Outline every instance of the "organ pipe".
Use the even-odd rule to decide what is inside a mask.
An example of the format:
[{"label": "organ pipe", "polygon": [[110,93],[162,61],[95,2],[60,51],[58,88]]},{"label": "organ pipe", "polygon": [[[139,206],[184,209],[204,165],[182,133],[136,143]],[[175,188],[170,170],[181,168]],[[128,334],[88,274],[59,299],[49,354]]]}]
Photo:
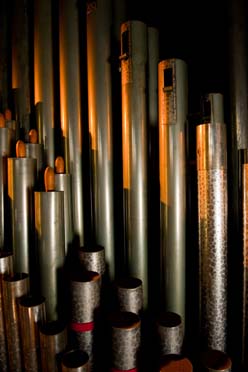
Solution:
[{"label": "organ pipe", "polygon": [[34,100],[34,104],[38,106],[41,102],[42,115],[43,119],[41,143],[44,145],[45,159],[45,164],[53,167],[55,158],[54,120],[54,96],[53,73],[53,58],[52,29],[52,0],[36,0],[34,3]]},{"label": "organ pipe", "polygon": [[111,67],[110,63],[111,49],[111,0],[100,0],[94,8],[88,5],[87,22],[87,61],[88,83],[88,110],[91,151],[93,182],[94,218],[95,224],[96,243],[102,245],[105,250],[105,256],[109,277],[113,280],[115,273],[115,253],[114,249],[115,237],[114,203],[113,186],[113,149],[112,108]]},{"label": "organ pipe", "polygon": [[198,218],[200,266],[200,315],[201,331],[204,347],[225,351],[226,347],[227,309],[227,213],[228,209],[227,202],[227,159],[226,136],[226,129],[225,124],[214,120],[214,122],[198,125],[196,131],[197,153],[197,173],[198,195]]},{"label": "organ pipe", "polygon": [[159,100],[159,168],[160,190],[160,230],[161,260],[161,287],[162,305],[166,311],[174,312],[180,315],[184,324],[185,318],[185,254],[186,206],[186,173],[185,128],[188,111],[188,94],[187,65],[183,60],[177,59],[170,59],[159,62],[158,68],[158,80],[159,88],[158,92]]},{"label": "organ pipe", "polygon": [[121,74],[122,106],[122,124],[123,178],[124,216],[124,224],[125,258],[129,275],[141,279],[143,284],[144,304],[145,309],[148,303],[148,245],[147,196],[147,126],[146,103],[146,74],[147,52],[147,25],[140,21],[129,21],[121,24]]},{"label": "organ pipe", "polygon": [[80,245],[84,245],[84,222],[83,189],[82,132],[81,94],[80,83],[80,55],[79,32],[79,17],[78,2],[75,0],[71,1],[61,0],[59,3],[59,39],[60,51],[59,55],[60,73],[60,105],[61,127],[64,145],[65,172],[71,174],[72,180],[72,200],[73,222],[74,234],[77,238]]}]

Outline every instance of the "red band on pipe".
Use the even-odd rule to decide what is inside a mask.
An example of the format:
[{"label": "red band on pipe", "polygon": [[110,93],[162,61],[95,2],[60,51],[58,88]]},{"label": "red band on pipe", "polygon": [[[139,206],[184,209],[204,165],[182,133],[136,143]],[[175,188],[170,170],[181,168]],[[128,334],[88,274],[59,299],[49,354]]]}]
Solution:
[{"label": "red band on pipe", "polygon": [[90,322],[86,323],[71,323],[71,329],[76,332],[83,332],[92,331],[94,328],[94,322]]},{"label": "red band on pipe", "polygon": [[127,370],[121,370],[113,368],[112,367],[111,372],[138,372],[138,369],[136,368],[131,369]]}]

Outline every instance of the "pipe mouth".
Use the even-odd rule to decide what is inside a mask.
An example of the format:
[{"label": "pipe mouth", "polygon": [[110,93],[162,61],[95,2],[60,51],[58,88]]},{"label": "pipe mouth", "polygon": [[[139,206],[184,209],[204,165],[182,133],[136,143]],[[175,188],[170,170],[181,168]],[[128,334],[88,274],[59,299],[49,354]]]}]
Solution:
[{"label": "pipe mouth", "polygon": [[83,366],[87,364],[89,360],[88,354],[85,352],[79,349],[73,349],[75,350],[71,350],[65,353],[62,358],[62,363],[65,367],[70,368],[78,368]]},{"label": "pipe mouth", "polygon": [[225,371],[229,371],[232,366],[232,364],[231,360],[226,353],[223,352],[218,350],[208,350],[208,351],[204,353],[202,358],[203,360],[204,366],[212,371],[220,371],[224,372]]},{"label": "pipe mouth", "polygon": [[131,289],[136,289],[142,286],[142,280],[138,278],[132,277],[128,277],[126,278],[122,278],[116,281],[116,286],[120,289],[128,289],[133,290]]},{"label": "pipe mouth", "polygon": [[22,297],[19,302],[20,305],[28,308],[38,306],[45,302],[45,297],[41,296],[38,296],[29,295]]},{"label": "pipe mouth", "polygon": [[8,274],[4,275],[4,280],[10,282],[16,282],[27,279],[28,277],[29,279],[29,275],[26,273],[15,273],[13,274]]},{"label": "pipe mouth", "polygon": [[96,281],[101,278],[101,275],[98,273],[94,271],[91,271],[85,270],[82,266],[81,271],[79,267],[79,269],[71,273],[71,281],[74,282],[89,282]]},{"label": "pipe mouth", "polygon": [[186,358],[180,355],[173,354],[169,354],[165,356],[164,356],[162,360],[160,368],[160,372],[175,372],[182,371],[189,372],[193,372],[193,368],[192,364],[189,359]]},{"label": "pipe mouth", "polygon": [[104,247],[100,245],[94,245],[90,246],[83,246],[79,248],[79,252],[82,253],[95,253],[99,252],[104,251]]},{"label": "pipe mouth", "polygon": [[60,333],[67,330],[66,326],[67,325],[58,320],[53,321],[47,322],[40,326],[40,332],[45,335],[52,336]]},{"label": "pipe mouth", "polygon": [[182,324],[182,320],[180,315],[174,312],[168,312],[170,311],[163,313],[158,317],[158,325],[164,327],[168,328],[172,328],[180,326]]},{"label": "pipe mouth", "polygon": [[116,328],[125,330],[137,328],[140,324],[141,323],[140,318],[138,315],[132,312],[120,311],[116,311],[118,312],[113,312],[110,316],[110,320],[112,328]]}]

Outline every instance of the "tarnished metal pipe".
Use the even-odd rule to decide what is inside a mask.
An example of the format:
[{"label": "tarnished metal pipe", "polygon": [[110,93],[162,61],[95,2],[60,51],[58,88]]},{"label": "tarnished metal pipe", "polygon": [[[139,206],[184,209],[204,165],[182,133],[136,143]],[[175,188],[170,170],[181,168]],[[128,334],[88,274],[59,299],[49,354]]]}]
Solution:
[{"label": "tarnished metal pipe", "polygon": [[111,350],[112,348],[111,361],[113,371],[117,371],[121,370],[126,371],[133,370],[137,370],[140,362],[141,332],[141,324],[140,319],[138,315],[130,312],[118,312],[120,313],[111,314]]},{"label": "tarnished metal pipe", "polygon": [[11,158],[8,158],[8,194],[10,206],[11,222],[11,246],[13,250],[14,266],[14,270],[17,272],[25,272],[31,274],[32,268],[34,265],[34,250],[33,246],[34,238],[34,201],[33,194],[37,176],[37,163],[36,159],[24,157],[19,157]]},{"label": "tarnished metal pipe", "polygon": [[59,47],[60,52],[59,56],[60,70],[60,106],[61,126],[64,143],[65,173],[71,174],[72,180],[72,206],[74,230],[74,234],[78,238],[80,246],[84,244],[84,224],[83,185],[82,137],[81,91],[80,86],[81,81],[80,77],[79,26],[79,17],[78,0],[69,1],[65,0],[60,0],[59,5],[60,18],[59,25]]},{"label": "tarnished metal pipe", "polygon": [[242,332],[241,336],[242,338],[241,351],[241,355],[243,366],[248,366],[248,351],[247,353],[248,346],[248,306],[247,302],[248,290],[248,165],[247,160],[242,167],[242,210],[243,232],[243,287],[242,322]]},{"label": "tarnished metal pipe", "polygon": [[115,252],[114,248],[115,238],[114,200],[113,181],[113,150],[112,105],[111,68],[110,62],[111,50],[111,0],[101,0],[97,2],[96,7],[87,12],[87,61],[88,83],[88,102],[89,130],[91,138],[91,156],[92,162],[93,184],[94,214],[96,240],[97,244],[102,245],[105,249],[105,257],[107,265],[109,278],[113,279],[115,275]]},{"label": "tarnished metal pipe", "polygon": [[[25,143],[26,155],[27,157],[31,158],[36,159],[37,163],[37,181],[36,190],[43,187],[43,176],[45,168],[44,153],[44,145],[38,143],[38,134],[36,130],[32,129],[28,132],[28,141],[30,142]],[[35,137],[34,139],[32,138]]]},{"label": "tarnished metal pipe", "polygon": [[71,328],[72,336],[74,339],[76,348],[79,348],[87,353],[89,357],[89,361],[91,368],[94,366],[95,360],[94,362],[93,348],[95,328],[96,312],[100,308],[101,281],[101,277],[98,273],[90,271],[82,272],[84,271],[72,273],[72,277],[70,283],[71,305]]},{"label": "tarnished metal pipe", "polygon": [[158,128],[158,74],[159,52],[159,31],[157,28],[149,26],[147,29],[148,33],[147,35],[148,39],[147,38],[148,48],[148,61],[147,59],[148,65],[148,122],[149,126]]},{"label": "tarnished metal pipe", "polygon": [[209,350],[203,354],[202,359],[202,367],[205,368],[204,371],[209,372],[216,372],[220,371],[225,372],[231,372],[232,368],[232,362],[229,356],[225,353],[221,351],[217,350]]},{"label": "tarnished metal pipe", "polygon": [[56,321],[51,322],[47,322],[43,324],[39,327],[40,343],[41,367],[42,371],[51,372],[59,372],[61,367],[61,359],[66,350],[68,341],[67,328],[63,323]]},{"label": "tarnished metal pipe", "polygon": [[182,318],[183,324],[185,321],[185,280],[186,270],[185,266],[186,224],[186,164],[185,139],[186,123],[188,111],[188,92],[187,65],[183,60],[177,59],[170,59],[159,62],[158,69],[158,82],[159,86],[158,90],[159,102],[159,162],[160,194],[160,221],[161,269],[161,285],[162,307],[166,311],[170,311],[179,314]]},{"label": "tarnished metal pipe", "polygon": [[11,63],[11,59],[8,53],[9,47],[11,41],[9,35],[10,37],[11,13],[10,8],[10,4],[7,0],[3,0],[0,4],[0,45],[0,111],[3,111],[8,105],[8,101],[10,89],[8,76],[9,77],[11,73],[10,69]]},{"label": "tarnished metal pipe", "polygon": [[158,318],[157,323],[157,333],[159,341],[160,354],[160,358],[162,358],[166,355],[170,354],[179,355],[182,353],[182,349],[184,340],[184,330],[181,317],[177,314],[172,312],[165,312]]},{"label": "tarnished metal pipe", "polygon": [[105,252],[104,247],[103,247],[99,245],[95,245],[97,246],[89,247],[80,247],[78,251],[80,261],[85,270],[89,271],[93,271],[99,273],[100,275],[104,275],[106,267],[105,256]]},{"label": "tarnished metal pipe", "polygon": [[[64,295],[64,274],[65,248],[64,211],[64,196],[62,191],[54,191],[54,175],[52,171],[51,176],[52,189],[46,188],[47,191],[34,191],[35,203],[35,225],[39,273],[39,279],[41,295],[45,297],[46,303],[46,313],[48,322],[60,319],[64,316],[65,304],[63,301]],[[53,169],[48,167],[46,170]],[[45,174],[49,175],[45,170]]]},{"label": "tarnished metal pipe", "polygon": [[224,351],[226,347],[227,311],[227,212],[228,208],[227,201],[227,158],[226,135],[226,127],[224,123],[208,123],[198,125],[196,129],[197,163],[198,203],[198,221],[199,241],[200,263],[200,322],[203,344],[209,348]]},{"label": "tarnished metal pipe", "polygon": [[23,296],[18,303],[19,316],[20,326],[20,332],[21,346],[23,362],[23,367],[25,371],[39,371],[41,362],[40,357],[39,327],[46,321],[45,298],[37,298],[30,296]]},{"label": "tarnished metal pipe", "polygon": [[25,273],[14,273],[3,277],[3,292],[4,314],[6,326],[7,346],[8,351],[9,371],[14,372],[23,372],[22,355],[21,350],[20,327],[18,307],[18,300],[29,293],[29,275]]},{"label": "tarnished metal pipe", "polygon": [[45,158],[45,164],[54,167],[55,153],[54,124],[54,96],[53,61],[52,28],[52,0],[37,0],[34,4],[34,95],[35,105],[42,103],[41,107],[42,111],[43,121],[41,142],[44,146]]},{"label": "tarnished metal pipe", "polygon": [[148,303],[148,262],[147,258],[148,252],[147,189],[147,126],[146,103],[146,74],[147,52],[147,25],[140,21],[129,21],[121,24],[121,72],[122,94],[122,125],[123,171],[124,213],[124,237],[125,251],[128,275],[141,279],[143,284],[144,304],[145,309]]},{"label": "tarnished metal pipe", "polygon": [[13,257],[12,253],[1,251],[0,254],[0,370],[3,372],[7,372],[8,370],[8,353],[7,349],[6,330],[6,324],[4,314],[4,309],[3,288],[2,280],[3,282],[3,276],[5,275],[9,275],[13,273]]},{"label": "tarnished metal pipe", "polygon": [[115,288],[117,299],[117,305],[120,311],[128,312],[132,312],[138,315],[140,315],[143,309],[143,290],[142,281],[137,278],[128,277],[128,278],[121,279],[117,280],[115,284]]},{"label": "tarnished metal pipe", "polygon": [[30,42],[29,31],[29,2],[26,0],[15,0],[12,5],[13,12],[12,13],[12,49],[11,47],[12,55],[12,86],[16,102],[15,107],[15,119],[21,132],[19,138],[20,138],[26,141],[28,138],[28,133],[30,129],[30,114],[31,110],[30,83],[30,78],[31,74],[30,67],[30,47],[29,40]]},{"label": "tarnished metal pipe", "polygon": [[79,349],[74,349],[76,350],[72,350],[65,353],[62,359],[62,372],[90,372],[90,368],[89,359],[87,353]]}]

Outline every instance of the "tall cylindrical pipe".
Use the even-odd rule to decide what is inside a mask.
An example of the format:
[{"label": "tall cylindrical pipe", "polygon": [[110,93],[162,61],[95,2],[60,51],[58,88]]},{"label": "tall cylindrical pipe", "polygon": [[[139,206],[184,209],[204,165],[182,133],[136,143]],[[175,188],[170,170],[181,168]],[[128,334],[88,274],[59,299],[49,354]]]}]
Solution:
[{"label": "tall cylindrical pipe", "polygon": [[242,165],[242,210],[243,232],[243,296],[242,331],[241,338],[242,336],[241,353],[241,358],[243,367],[248,367],[248,351],[247,353],[248,347],[248,306],[247,302],[248,290],[248,164],[246,158],[246,162]]},{"label": "tall cylindrical pipe", "polygon": [[59,372],[61,367],[61,360],[62,356],[66,350],[68,341],[67,332],[67,328],[64,324],[57,321],[53,321],[51,322],[47,322],[43,324],[39,327],[40,342],[40,346],[41,364],[42,371],[51,372]]},{"label": "tall cylindrical pipe", "polygon": [[72,1],[60,0],[60,6],[59,10],[60,14],[59,38],[60,52],[59,56],[60,70],[60,94],[61,126],[64,144],[65,172],[71,174],[72,180],[72,204],[74,231],[75,236],[78,238],[80,246],[84,244],[83,182],[82,142],[82,125],[81,102],[80,77],[79,28],[79,23],[78,2],[75,0]]},{"label": "tall cylindrical pipe", "polygon": [[170,59],[159,62],[158,69],[158,82],[159,86],[158,90],[159,102],[159,167],[160,189],[160,227],[161,263],[161,287],[162,305],[165,311],[171,311],[179,314],[182,318],[183,324],[185,321],[185,280],[186,270],[185,265],[186,225],[186,165],[185,138],[186,124],[188,109],[188,92],[187,65],[183,60],[177,59]]},{"label": "tall cylindrical pipe", "polygon": [[46,315],[48,321],[52,321],[57,320],[64,316],[65,306],[63,302],[64,283],[63,278],[63,274],[65,255],[65,244],[64,221],[64,196],[62,191],[34,191],[35,203],[35,221],[36,239],[39,270],[39,279],[41,294],[45,297],[46,303]]},{"label": "tall cylindrical pipe", "polygon": [[96,243],[102,245],[105,249],[105,255],[109,276],[112,280],[115,274],[114,225],[115,225],[114,214],[113,172],[113,149],[112,118],[112,104],[111,71],[110,59],[111,53],[111,0],[99,0],[95,8],[87,13],[87,61],[88,83],[88,95],[89,129],[91,140],[91,151],[93,182],[94,216],[95,225]]},{"label": "tall cylindrical pipe", "polygon": [[34,250],[33,246],[34,236],[34,204],[33,193],[37,177],[37,163],[36,159],[22,157],[10,158],[8,160],[8,194],[10,206],[11,222],[11,231],[12,237],[11,241],[12,245],[14,262],[14,270],[17,272],[25,272],[31,274],[32,268],[34,265]]},{"label": "tall cylindrical pipe", "polygon": [[4,372],[8,372],[8,353],[7,349],[6,328],[6,324],[4,316],[4,309],[3,288],[3,283],[2,285],[3,277],[4,275],[8,275],[13,274],[13,255],[10,253],[1,251],[0,254],[0,370]]},{"label": "tall cylindrical pipe", "polygon": [[23,366],[25,371],[39,371],[40,367],[40,353],[39,332],[39,328],[45,321],[46,317],[45,302],[45,298],[37,298],[30,296],[23,296],[19,301],[18,305],[20,326],[21,350],[22,350]]},{"label": "tall cylindrical pipe", "polygon": [[42,103],[42,111],[43,120],[42,135],[41,139],[44,146],[45,160],[46,165],[54,166],[55,154],[54,123],[54,103],[53,66],[52,23],[52,0],[39,0],[34,2],[34,100],[35,100],[34,104]]},{"label": "tall cylindrical pipe", "polygon": [[11,73],[10,69],[11,63],[10,64],[11,58],[11,52],[8,46],[11,44],[10,31],[11,19],[10,4],[7,0],[3,0],[0,4],[0,111],[2,111],[8,107],[8,100],[10,88],[9,83],[9,77]]},{"label": "tall cylindrical pipe", "polygon": [[147,127],[146,104],[146,74],[147,52],[147,25],[140,21],[129,21],[121,24],[121,56],[122,112],[123,176],[124,208],[124,230],[125,252],[127,264],[127,270],[129,275],[141,279],[143,284],[144,304],[145,309],[148,303],[148,230],[147,211],[148,207],[147,202]]},{"label": "tall cylindrical pipe", "polygon": [[31,73],[29,60],[30,62],[29,25],[29,2],[26,0],[18,1],[20,0],[15,0],[12,5],[13,12],[12,15],[12,87],[16,93],[15,121],[17,121],[21,131],[20,135],[22,139],[26,140],[28,138],[28,134],[30,127],[30,122],[29,118],[31,110],[30,91],[30,79]]},{"label": "tall cylindrical pipe", "polygon": [[16,273],[12,275],[12,274],[4,276],[2,284],[3,284],[3,292],[4,314],[6,324],[6,328],[7,344],[8,352],[9,370],[12,372],[23,372],[22,356],[21,351],[20,326],[19,316],[18,309],[18,300],[29,293],[29,275],[25,273]]},{"label": "tall cylindrical pipe", "polygon": [[226,347],[227,309],[227,212],[228,208],[227,201],[227,158],[226,135],[226,128],[224,123],[208,123],[198,125],[196,129],[197,165],[198,201],[198,217],[200,276],[200,326],[203,340],[203,344],[209,348],[225,351]]},{"label": "tall cylindrical pipe", "polygon": [[13,156],[14,156],[14,143],[15,135],[14,130],[5,127],[1,127],[0,130],[0,190],[0,250],[4,250],[8,243],[10,230],[9,229],[8,203],[7,194],[8,194],[7,189],[7,158]]}]

